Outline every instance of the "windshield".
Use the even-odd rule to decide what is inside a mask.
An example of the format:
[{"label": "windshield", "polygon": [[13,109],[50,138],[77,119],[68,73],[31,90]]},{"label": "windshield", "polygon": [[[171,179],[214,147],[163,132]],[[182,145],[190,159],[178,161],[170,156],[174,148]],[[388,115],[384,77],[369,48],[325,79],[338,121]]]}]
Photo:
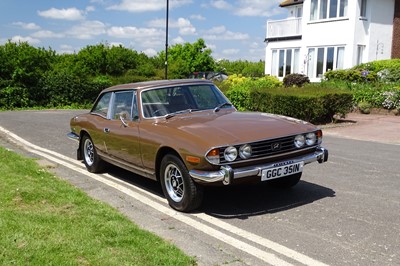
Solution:
[{"label": "windshield", "polygon": [[144,118],[150,118],[163,116],[180,113],[184,113],[181,111],[186,111],[188,112],[205,110],[214,109],[220,106],[223,108],[232,108],[227,98],[222,94],[218,88],[213,85],[203,84],[198,85],[188,85],[154,89],[144,91],[141,93],[142,105],[142,110]]}]

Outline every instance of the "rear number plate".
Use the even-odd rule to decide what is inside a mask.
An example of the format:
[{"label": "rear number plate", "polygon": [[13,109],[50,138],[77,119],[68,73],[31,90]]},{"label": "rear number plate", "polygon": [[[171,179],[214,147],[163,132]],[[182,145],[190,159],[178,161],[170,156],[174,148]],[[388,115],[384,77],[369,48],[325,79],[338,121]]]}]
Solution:
[{"label": "rear number plate", "polygon": [[279,178],[286,176],[287,176],[302,172],[304,164],[303,162],[298,162],[300,163],[295,163],[269,168],[262,170],[261,182],[262,181],[264,181]]}]

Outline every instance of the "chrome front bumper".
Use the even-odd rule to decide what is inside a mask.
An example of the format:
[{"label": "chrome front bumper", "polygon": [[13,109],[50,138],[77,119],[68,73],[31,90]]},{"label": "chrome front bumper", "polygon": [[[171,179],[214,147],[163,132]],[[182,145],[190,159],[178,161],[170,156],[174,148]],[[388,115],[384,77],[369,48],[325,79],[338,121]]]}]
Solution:
[{"label": "chrome front bumper", "polygon": [[[278,164],[286,162],[284,161],[280,162],[276,162],[265,164],[246,167],[238,168],[233,169],[232,167],[228,166],[221,166],[220,171],[205,171],[193,170],[189,171],[190,176],[197,182],[202,183],[216,183],[222,181],[225,186],[231,184],[234,179],[237,179],[254,176],[261,176],[262,170],[274,167]],[[325,163],[328,159],[328,150],[324,148],[320,147],[314,153],[289,159],[292,163],[304,162],[304,165],[314,162]]]},{"label": "chrome front bumper", "polygon": [[80,138],[79,135],[75,134],[77,133],[71,132],[67,134],[67,136],[68,138],[73,140],[75,141],[79,141]]}]

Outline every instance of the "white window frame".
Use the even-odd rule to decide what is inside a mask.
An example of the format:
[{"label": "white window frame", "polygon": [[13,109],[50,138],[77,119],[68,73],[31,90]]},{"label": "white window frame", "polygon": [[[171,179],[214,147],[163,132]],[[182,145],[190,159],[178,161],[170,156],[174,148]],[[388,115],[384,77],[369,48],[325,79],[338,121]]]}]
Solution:
[{"label": "white window frame", "polygon": [[[310,78],[322,78],[327,71],[327,66],[328,48],[334,48],[333,61],[333,69],[329,69],[332,70],[343,69],[344,61],[343,63],[344,58],[345,46],[322,46],[318,47],[307,47],[307,76]],[[320,76],[317,76],[318,65],[318,50],[323,48],[323,59],[322,72]]]},{"label": "white window frame", "polygon": [[[336,11],[336,15],[331,17],[330,15],[331,1],[335,1],[333,0],[311,0],[310,11],[310,21],[332,20],[341,18],[345,18],[349,15],[347,15],[348,5],[349,0],[334,0],[337,2]],[[327,7],[323,9],[322,6],[323,3],[326,3]],[[343,7],[343,15],[341,15],[341,11]],[[322,17],[323,11],[326,16]]]},{"label": "white window frame", "polygon": [[[290,72],[289,74],[299,73],[300,69],[300,49],[301,48],[298,47],[294,48],[272,49],[271,68],[271,75],[277,77],[282,78],[286,76],[287,58],[287,54],[290,49],[291,53]],[[282,75],[279,75],[279,68],[281,51],[284,51],[283,56],[283,68]]]}]

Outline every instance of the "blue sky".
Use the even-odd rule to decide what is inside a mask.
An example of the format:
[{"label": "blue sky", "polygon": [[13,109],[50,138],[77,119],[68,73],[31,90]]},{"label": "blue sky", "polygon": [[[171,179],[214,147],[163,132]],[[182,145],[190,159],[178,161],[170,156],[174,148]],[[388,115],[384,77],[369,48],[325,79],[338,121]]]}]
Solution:
[{"label": "blue sky", "polygon": [[[117,44],[152,56],[165,49],[165,32],[166,0],[0,0],[0,44],[4,44],[9,39],[16,42],[25,41],[36,47],[50,47],[59,53],[73,53],[88,45],[93,45],[106,42],[112,45]],[[169,45],[188,42],[192,43],[202,37],[205,41],[207,46],[213,51],[212,56],[216,59],[241,60],[248,60],[253,61],[264,60],[265,48],[264,40],[266,32],[266,21],[272,19],[281,19],[287,16],[279,4],[283,0],[235,0],[231,1],[221,0],[169,0]]]}]

